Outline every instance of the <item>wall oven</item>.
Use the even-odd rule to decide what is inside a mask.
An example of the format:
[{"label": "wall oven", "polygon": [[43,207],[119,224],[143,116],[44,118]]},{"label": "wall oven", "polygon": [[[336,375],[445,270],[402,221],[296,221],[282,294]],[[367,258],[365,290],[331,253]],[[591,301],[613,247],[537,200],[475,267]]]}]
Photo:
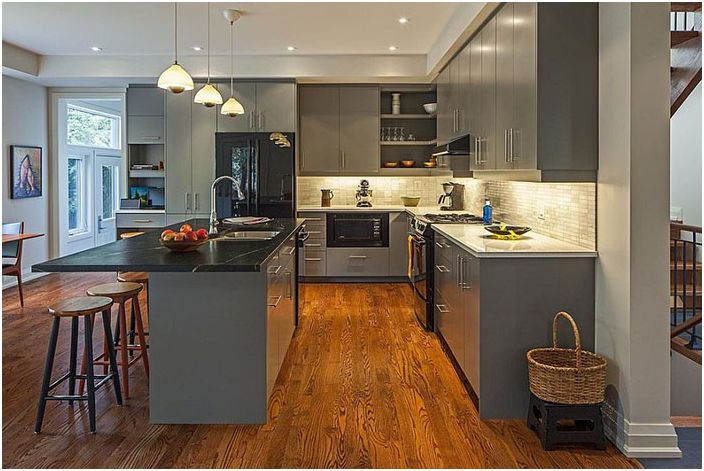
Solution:
[{"label": "wall oven", "polygon": [[354,212],[336,212],[328,213],[327,218],[327,247],[389,247],[389,213],[380,213],[358,212]]}]

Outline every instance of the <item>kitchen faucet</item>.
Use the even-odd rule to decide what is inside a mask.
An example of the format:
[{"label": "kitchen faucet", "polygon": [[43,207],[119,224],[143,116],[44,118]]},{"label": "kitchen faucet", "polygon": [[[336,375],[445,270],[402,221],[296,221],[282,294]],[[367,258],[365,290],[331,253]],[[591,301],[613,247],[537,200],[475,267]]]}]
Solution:
[{"label": "kitchen faucet", "polygon": [[225,175],[219,177],[214,180],[211,186],[211,209],[210,216],[209,233],[213,234],[217,233],[217,225],[218,225],[216,209],[216,195],[215,191],[217,184],[224,180],[230,180],[235,188],[236,196],[238,200],[243,200],[243,195],[238,181],[231,176]]}]

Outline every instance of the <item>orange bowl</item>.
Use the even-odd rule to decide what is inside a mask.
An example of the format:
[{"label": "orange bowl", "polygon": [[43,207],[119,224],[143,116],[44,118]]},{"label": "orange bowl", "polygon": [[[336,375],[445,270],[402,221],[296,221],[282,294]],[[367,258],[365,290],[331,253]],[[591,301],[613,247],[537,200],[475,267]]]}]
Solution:
[{"label": "orange bowl", "polygon": [[197,250],[203,245],[208,242],[209,239],[200,239],[196,241],[167,241],[160,239],[160,244],[173,252],[189,252]]},{"label": "orange bowl", "polygon": [[398,167],[399,163],[396,161],[386,161],[388,162],[384,162],[383,166],[386,168],[394,168]]},{"label": "orange bowl", "polygon": [[401,162],[401,166],[407,168],[414,167],[415,165],[415,161],[411,160],[402,160]]}]

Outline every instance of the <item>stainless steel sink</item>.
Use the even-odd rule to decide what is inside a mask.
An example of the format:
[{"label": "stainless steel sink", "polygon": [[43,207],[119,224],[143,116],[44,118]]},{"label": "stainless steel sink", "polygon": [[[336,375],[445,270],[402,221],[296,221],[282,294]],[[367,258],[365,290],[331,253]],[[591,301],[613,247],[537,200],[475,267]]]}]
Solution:
[{"label": "stainless steel sink", "polygon": [[268,240],[272,239],[280,233],[280,231],[231,231],[226,233],[214,240],[231,241],[257,241]]}]

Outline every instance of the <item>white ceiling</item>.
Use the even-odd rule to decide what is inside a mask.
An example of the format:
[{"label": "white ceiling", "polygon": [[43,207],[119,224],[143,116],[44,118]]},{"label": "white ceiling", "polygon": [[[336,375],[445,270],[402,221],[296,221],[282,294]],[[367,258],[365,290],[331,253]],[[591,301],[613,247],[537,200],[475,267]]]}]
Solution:
[{"label": "white ceiling", "polygon": [[[211,3],[211,47],[213,55],[226,55],[229,50],[229,26],[222,14],[223,8],[236,8],[245,14],[235,25],[235,50],[240,55],[332,55],[365,54],[384,55],[427,54],[460,4],[454,3]],[[2,40],[43,55],[158,55],[171,54],[173,50],[173,3],[2,3]],[[193,51],[192,46],[206,47],[207,3],[180,3],[178,7],[179,55],[206,54]],[[396,21],[401,15],[410,18],[410,22],[403,26]],[[103,50],[97,54],[90,51],[90,46],[100,46]],[[389,45],[399,46],[399,50],[393,53],[388,50]],[[291,44],[297,50],[289,54],[285,48]]]}]

